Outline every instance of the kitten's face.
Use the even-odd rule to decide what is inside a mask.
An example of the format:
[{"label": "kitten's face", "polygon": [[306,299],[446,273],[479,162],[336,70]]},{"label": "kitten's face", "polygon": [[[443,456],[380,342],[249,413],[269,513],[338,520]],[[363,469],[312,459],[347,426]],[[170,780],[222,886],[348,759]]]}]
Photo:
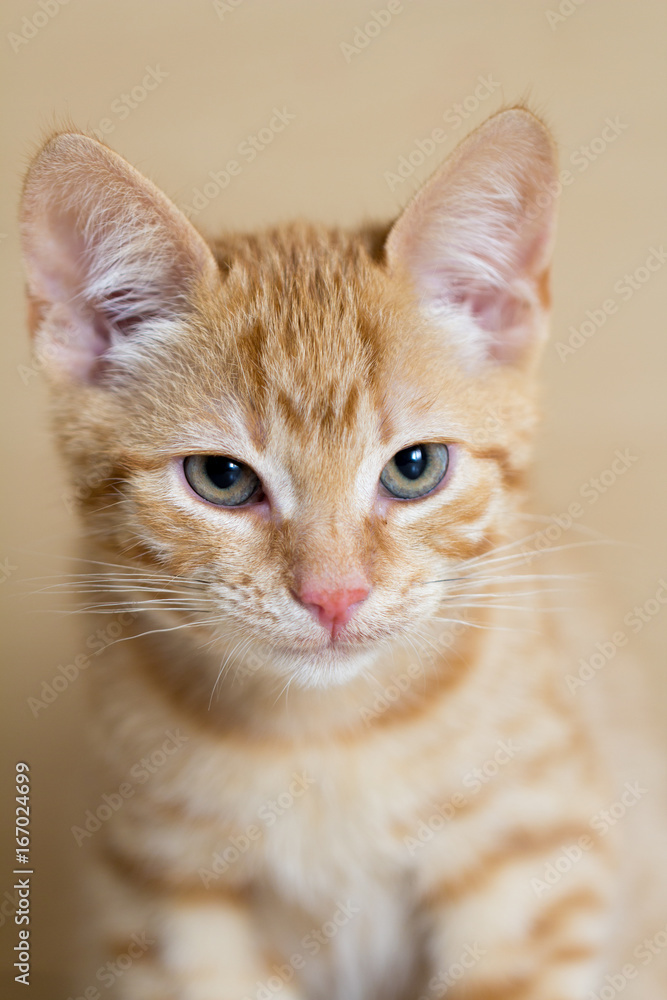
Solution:
[{"label": "kitten's face", "polygon": [[[418,640],[433,619],[459,616],[441,608],[462,565],[498,540],[515,505],[532,422],[529,358],[542,324],[546,237],[521,234],[523,253],[498,253],[491,266],[521,269],[516,281],[464,285],[465,254],[423,265],[436,235],[424,231],[424,196],[409,208],[381,250],[379,234],[344,234],[300,226],[219,244],[217,263],[183,218],[143,181],[132,221],[109,199],[98,244],[81,253],[80,193],[67,189],[54,202],[52,173],[38,212],[34,206],[45,183],[36,166],[28,183],[26,227],[38,343],[59,344],[52,372],[58,404],[58,431],[82,495],[82,505],[110,561],[130,563],[138,581],[134,594],[165,625],[201,621],[189,634],[234,658],[255,650],[265,671],[305,684],[339,683],[368,666],[381,651],[403,638]],[[57,231],[53,216],[66,216],[75,235],[57,252],[75,263],[60,270],[33,219]],[[143,208],[154,228],[165,227],[173,243],[164,254],[165,233],[153,244],[135,218]],[[108,238],[110,217],[125,222],[123,256]],[[541,161],[548,161],[534,120],[516,111],[533,131]],[[439,266],[447,294],[430,292]],[[95,143],[100,172],[110,155]],[[112,179],[121,186],[138,182],[130,175]],[[537,292],[526,294],[528,271]]]},{"label": "kitten's face", "polygon": [[[111,548],[134,554],[133,541],[170,575],[205,581],[206,613],[222,636],[259,645],[275,654],[268,664],[286,674],[319,681],[343,676],[370,660],[382,642],[423,630],[425,620],[437,612],[445,586],[434,582],[454,575],[457,563],[488,546],[513,499],[514,469],[526,460],[512,427],[522,401],[507,396],[505,378],[466,377],[456,359],[401,300],[382,269],[351,241],[345,249],[313,253],[314,234],[303,231],[285,235],[272,260],[240,261],[233,265],[220,291],[218,308],[205,307],[197,329],[184,330],[168,359],[150,352],[133,367],[132,381],[103,396],[104,410],[93,396],[86,422],[92,428],[81,456],[84,483],[90,479],[85,456],[111,453],[114,482],[94,491],[88,506],[107,527]],[[192,455],[226,455],[252,469],[262,485],[246,504],[227,506],[200,497],[184,475],[183,459]],[[445,475],[426,496],[414,499],[393,498],[379,478],[395,454],[414,444],[446,444],[448,457]],[[370,591],[335,639],[298,597],[312,581],[338,590],[348,580],[363,582]]]}]

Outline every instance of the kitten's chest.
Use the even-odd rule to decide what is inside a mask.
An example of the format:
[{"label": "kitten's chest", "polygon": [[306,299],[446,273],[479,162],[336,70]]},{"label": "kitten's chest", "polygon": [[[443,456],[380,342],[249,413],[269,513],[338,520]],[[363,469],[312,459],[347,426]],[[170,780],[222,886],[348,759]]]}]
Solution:
[{"label": "kitten's chest", "polygon": [[[348,748],[320,746],[277,752],[261,766],[254,759],[254,780],[243,787],[235,780],[220,785],[222,829],[231,818],[239,833],[222,838],[218,857],[222,859],[223,879],[249,878],[254,888],[255,918],[279,954],[304,956],[303,975],[309,997],[319,998],[400,997],[418,953],[412,938],[413,892],[410,859],[403,836],[418,802],[407,761],[367,747],[363,757],[350,753]],[[249,774],[250,760],[237,753],[229,756],[230,771]]]},{"label": "kitten's chest", "polygon": [[[312,905],[319,899],[331,899],[332,892],[374,881],[392,881],[408,868],[409,856],[404,843],[406,824],[418,809],[421,796],[413,778],[414,754],[388,753],[384,747],[367,745],[363,754],[353,752],[349,746],[326,745],[268,748],[263,756],[254,748],[223,746],[214,751],[201,749],[209,777],[207,800],[218,803],[219,845],[225,874],[233,880],[242,872],[260,872],[277,891]],[[189,812],[197,809],[198,786],[193,782],[188,790]],[[204,760],[198,765],[195,754],[190,765],[200,773]]]},{"label": "kitten's chest", "polygon": [[[407,727],[365,727],[353,733],[298,741],[199,727],[165,699],[155,697],[154,689],[116,661],[116,667],[96,674],[101,724],[96,733],[101,745],[103,791],[131,782],[131,793],[107,828],[115,849],[134,858],[156,878],[186,885],[221,886],[264,885],[310,909],[355,886],[367,883],[393,885],[411,870],[415,860],[405,843],[427,809],[456,785],[457,749],[442,737],[446,729],[432,711],[426,719],[420,715]],[[150,768],[137,765],[170,735],[168,748]],[[131,717],[114,707],[130,702],[137,707]]]}]

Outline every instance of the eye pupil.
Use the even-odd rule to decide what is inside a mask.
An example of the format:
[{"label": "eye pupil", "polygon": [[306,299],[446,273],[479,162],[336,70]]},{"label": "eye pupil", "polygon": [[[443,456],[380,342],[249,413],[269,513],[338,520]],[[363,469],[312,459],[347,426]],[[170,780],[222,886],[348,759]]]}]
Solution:
[{"label": "eye pupil", "polygon": [[394,460],[398,471],[406,478],[410,480],[418,480],[423,474],[427,464],[427,457],[420,446],[414,446],[405,449],[397,453]]},{"label": "eye pupil", "polygon": [[219,456],[210,456],[206,459],[205,466],[205,472],[215,486],[220,489],[228,489],[237,483],[242,474],[242,468],[239,464],[228,458]]}]

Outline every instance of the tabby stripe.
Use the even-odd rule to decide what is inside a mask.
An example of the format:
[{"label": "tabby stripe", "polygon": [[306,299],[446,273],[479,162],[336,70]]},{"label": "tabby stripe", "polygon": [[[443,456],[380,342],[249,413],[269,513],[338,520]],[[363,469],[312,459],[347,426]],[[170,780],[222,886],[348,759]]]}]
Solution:
[{"label": "tabby stripe", "polygon": [[100,862],[105,865],[123,882],[166,895],[175,900],[211,900],[241,907],[248,894],[245,886],[233,886],[221,880],[216,881],[215,885],[205,889],[197,876],[175,876],[165,870],[158,872],[150,867],[151,862],[140,858],[131,858],[107,843],[98,847]]},{"label": "tabby stripe", "polygon": [[579,888],[574,891],[556,899],[545,909],[539,915],[532,930],[531,937],[537,943],[551,938],[554,930],[561,926],[564,917],[569,915],[575,909],[596,911],[606,908],[606,903],[602,896],[589,888]]},{"label": "tabby stripe", "polygon": [[512,465],[511,455],[508,449],[500,447],[492,447],[484,449],[477,449],[470,447],[469,450],[476,459],[494,461],[499,468],[504,486],[510,490],[522,490],[526,484],[526,469],[518,469]]},{"label": "tabby stripe", "polygon": [[522,862],[528,857],[534,858],[542,856],[546,859],[565,844],[575,841],[585,833],[598,848],[602,846],[596,834],[588,828],[584,829],[579,825],[564,825],[563,827],[537,832],[527,832],[515,834],[508,843],[478,859],[473,867],[463,874],[451,879],[445,879],[429,889],[425,895],[424,900],[427,906],[433,907],[454,902],[474,892],[478,892],[486,886],[505,868],[518,861]]}]

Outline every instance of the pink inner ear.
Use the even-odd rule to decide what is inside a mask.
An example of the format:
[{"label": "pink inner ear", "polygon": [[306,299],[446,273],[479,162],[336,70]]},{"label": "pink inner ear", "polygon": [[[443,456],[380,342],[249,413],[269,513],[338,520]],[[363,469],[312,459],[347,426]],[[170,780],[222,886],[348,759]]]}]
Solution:
[{"label": "pink inner ear", "polygon": [[[477,326],[490,335],[487,341],[487,355],[495,360],[507,363],[517,362],[530,340],[531,307],[538,302],[539,296],[530,292],[545,269],[543,258],[550,233],[549,229],[535,229],[535,222],[525,223],[519,216],[513,228],[506,227],[504,235],[496,229],[492,240],[498,245],[499,234],[503,238],[504,246],[495,259],[484,244],[484,230],[481,224],[474,243],[461,249],[457,259],[457,247],[448,245],[446,230],[439,242],[437,232],[428,229],[422,244],[412,245],[412,273],[428,302],[436,307],[449,305],[463,308],[474,320]],[[443,260],[437,261],[439,250]]]},{"label": "pink inner ear", "polygon": [[522,304],[511,293],[501,289],[490,288],[486,290],[473,291],[454,296],[454,300],[466,305],[482,329],[491,332],[499,332],[515,325],[523,312]]},{"label": "pink inner ear", "polygon": [[52,209],[36,228],[33,245],[27,253],[33,272],[33,289],[40,298],[55,303],[68,303],[81,293],[85,278],[85,271],[81,264],[85,251],[83,239],[77,234],[75,225],[65,213],[55,213]]},{"label": "pink inner ear", "polygon": [[85,296],[85,292],[90,270],[87,250],[74,213],[51,208],[48,217],[35,240],[33,266],[35,292],[44,300],[53,304],[48,316],[61,329],[55,344],[55,354],[61,364],[79,378],[89,378],[99,363],[99,359],[110,346],[110,329]]},{"label": "pink inner ear", "polygon": [[525,326],[529,309],[528,304],[504,289],[489,288],[468,291],[464,289],[454,290],[447,298],[454,306],[461,306],[468,310],[479,327],[491,335],[488,340],[487,347],[488,354],[492,359],[506,363],[517,362],[528,339],[528,331]]}]

